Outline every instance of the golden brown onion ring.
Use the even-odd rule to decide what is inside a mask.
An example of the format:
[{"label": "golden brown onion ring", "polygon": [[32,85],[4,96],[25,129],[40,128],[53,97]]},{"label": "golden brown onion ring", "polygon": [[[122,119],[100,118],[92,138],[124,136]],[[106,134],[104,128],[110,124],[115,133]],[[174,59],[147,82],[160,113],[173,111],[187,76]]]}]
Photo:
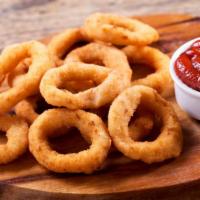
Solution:
[{"label": "golden brown onion ring", "polygon": [[[65,109],[53,109],[45,112],[40,115],[34,122],[30,128],[29,135],[29,146],[30,150],[39,163],[50,170],[57,172],[75,172],[77,173],[82,172],[87,173],[91,173],[100,167],[104,161],[107,155],[110,148],[111,142],[106,128],[103,122],[97,115],[83,111],[79,110],[74,111],[70,111]],[[61,154],[51,149],[47,141],[48,137],[53,136],[56,130],[65,127],[68,129],[70,127],[77,127],[80,131],[83,137],[89,138],[91,144],[89,149],[79,152],[80,153]],[[51,121],[54,123],[49,123]]]},{"label": "golden brown onion ring", "polygon": [[27,74],[23,76],[23,77],[18,84],[4,92],[0,93],[0,113],[4,113],[8,111],[21,100],[38,92],[40,80],[46,71],[53,66],[53,64],[49,56],[47,48],[42,44],[36,41],[27,42],[10,46],[5,49],[0,56],[0,75],[4,75],[9,73],[14,70],[19,63],[27,57],[31,57],[33,63],[29,67]]},{"label": "golden brown onion ring", "polygon": [[[71,62],[66,64],[61,67],[52,69],[47,72],[42,79],[40,86],[40,91],[43,96],[48,103],[55,106],[63,106],[71,109],[86,108],[95,108],[105,104],[113,100],[119,92],[119,88],[115,86],[119,79],[118,73],[107,68],[102,67],[95,65],[87,65],[87,64]],[[73,94],[73,93],[63,88],[63,83],[67,85],[67,82],[72,80],[77,81],[87,80],[91,80],[95,81],[98,86],[84,91]]]},{"label": "golden brown onion ring", "polygon": [[[182,148],[182,137],[181,128],[176,115],[170,103],[163,99],[156,91],[151,88],[144,86],[134,86],[127,89],[120,94],[113,102],[110,108],[108,118],[108,127],[110,135],[117,149],[125,155],[130,158],[137,160],[141,160],[147,163],[159,162],[167,159],[179,156],[181,152]],[[156,114],[161,119],[162,125],[161,132],[159,136],[153,141],[147,142],[149,141],[139,142],[135,141],[130,137],[128,129],[128,124],[131,117],[134,113],[139,104],[141,104],[149,109],[151,112]]]},{"label": "golden brown onion ring", "polygon": [[158,40],[159,36],[157,31],[149,25],[145,24],[139,20],[117,15],[111,14],[97,13],[93,13],[95,14],[90,15],[85,21],[83,28],[83,34],[87,36],[89,38],[93,40],[99,40],[111,43],[117,45],[133,45],[142,46],[147,45],[153,42]]}]

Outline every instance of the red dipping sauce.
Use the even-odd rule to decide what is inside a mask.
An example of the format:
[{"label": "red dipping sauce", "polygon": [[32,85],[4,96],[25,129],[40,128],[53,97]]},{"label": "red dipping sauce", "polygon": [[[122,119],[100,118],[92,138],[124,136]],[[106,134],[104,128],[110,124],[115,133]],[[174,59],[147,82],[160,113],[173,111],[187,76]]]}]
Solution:
[{"label": "red dipping sauce", "polygon": [[179,56],[175,62],[175,71],[177,75],[182,81],[183,82],[190,87],[198,91],[200,91],[200,40],[198,40],[194,42],[189,49],[188,49],[183,53]]}]

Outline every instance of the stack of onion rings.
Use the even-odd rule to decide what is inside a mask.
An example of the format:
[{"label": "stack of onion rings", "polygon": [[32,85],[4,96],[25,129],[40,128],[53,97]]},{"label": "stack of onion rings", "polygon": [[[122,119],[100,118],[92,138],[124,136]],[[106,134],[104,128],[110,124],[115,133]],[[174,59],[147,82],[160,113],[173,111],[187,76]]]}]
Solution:
[{"label": "stack of onion rings", "polygon": [[[159,162],[179,155],[182,148],[182,139],[181,128],[171,104],[160,96],[167,97],[172,93],[172,82],[168,71],[169,58],[157,49],[146,46],[158,40],[159,36],[155,29],[135,19],[109,14],[96,13],[88,17],[82,27],[68,29],[61,33],[54,36],[49,42],[41,43],[36,41],[32,41],[10,46],[4,50],[0,56],[0,130],[6,133],[8,139],[7,143],[0,145],[0,164],[5,164],[14,160],[24,153],[28,145],[31,153],[41,165],[52,171],[62,173],[68,172],[77,173],[90,173],[102,167],[109,152],[117,149],[130,159],[141,160],[147,163]],[[78,153],[58,153],[57,146],[48,142],[49,137],[56,137],[64,135],[72,127],[78,128],[85,141],[90,144],[89,148]],[[145,64],[155,69],[155,73],[148,75],[144,78],[138,78],[130,66],[131,63]],[[76,141],[70,138],[71,144],[78,145]],[[111,149],[111,140],[116,147]],[[158,128],[161,133],[157,136]],[[30,128],[28,134],[28,124]],[[87,109],[87,111],[78,109]]]}]

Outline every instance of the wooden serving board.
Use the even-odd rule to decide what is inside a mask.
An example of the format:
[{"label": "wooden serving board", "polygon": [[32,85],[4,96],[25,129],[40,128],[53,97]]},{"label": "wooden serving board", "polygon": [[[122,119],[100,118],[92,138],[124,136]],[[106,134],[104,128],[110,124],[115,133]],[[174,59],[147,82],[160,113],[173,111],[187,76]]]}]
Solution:
[{"label": "wooden serving board", "polygon": [[[0,198],[5,199],[76,199],[82,198],[87,199],[142,199],[145,197],[150,197],[149,199],[156,199],[161,197],[159,192],[162,191],[162,199],[175,199],[174,196],[175,193],[180,196],[188,194],[195,195],[200,195],[200,193],[196,194],[193,190],[189,190],[192,186],[195,190],[199,190],[200,180],[200,124],[196,121],[189,118],[175,103],[173,99],[172,100],[182,125],[184,138],[184,146],[182,154],[179,158],[170,160],[157,164],[148,165],[138,161],[132,161],[125,157],[119,153],[111,153],[105,163],[106,167],[102,170],[91,175],[77,174],[57,174],[50,172],[38,165],[32,156],[28,153],[11,164],[0,166]],[[161,36],[160,40],[154,45],[159,48],[164,52],[170,55],[180,45],[186,41],[196,37],[200,36],[200,18],[187,15],[158,15],[154,16],[143,16],[138,18],[147,23],[157,28]],[[67,147],[75,146],[68,142]],[[77,147],[80,144],[76,143]]]}]

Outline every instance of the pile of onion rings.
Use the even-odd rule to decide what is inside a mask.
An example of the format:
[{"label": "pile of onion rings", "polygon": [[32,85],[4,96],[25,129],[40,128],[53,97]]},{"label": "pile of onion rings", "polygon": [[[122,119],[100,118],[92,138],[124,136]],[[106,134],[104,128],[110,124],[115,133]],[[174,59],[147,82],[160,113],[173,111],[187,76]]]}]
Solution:
[{"label": "pile of onion rings", "polygon": [[[179,156],[182,149],[182,137],[181,128],[176,115],[170,103],[164,99],[172,94],[172,81],[169,75],[169,58],[157,49],[147,46],[159,39],[159,34],[154,28],[135,19],[111,14],[95,13],[88,17],[82,27],[67,29],[51,38],[49,42],[45,44],[37,41],[31,41],[13,45],[4,49],[0,56],[0,130],[6,133],[7,142],[0,145],[0,164],[5,164],[16,159],[25,152],[28,148],[39,164],[52,171],[59,173],[91,173],[102,168],[110,151],[115,150],[134,160],[140,160],[146,163],[160,162],[167,159]],[[57,150],[50,144],[49,138],[63,137],[72,127],[76,127],[89,147],[78,152],[62,153]],[[138,63],[142,65],[146,64],[155,71],[150,74],[141,74],[142,78],[136,79],[135,72]],[[78,145],[72,137],[67,138],[74,146]],[[111,144],[116,147],[111,148]]]}]

